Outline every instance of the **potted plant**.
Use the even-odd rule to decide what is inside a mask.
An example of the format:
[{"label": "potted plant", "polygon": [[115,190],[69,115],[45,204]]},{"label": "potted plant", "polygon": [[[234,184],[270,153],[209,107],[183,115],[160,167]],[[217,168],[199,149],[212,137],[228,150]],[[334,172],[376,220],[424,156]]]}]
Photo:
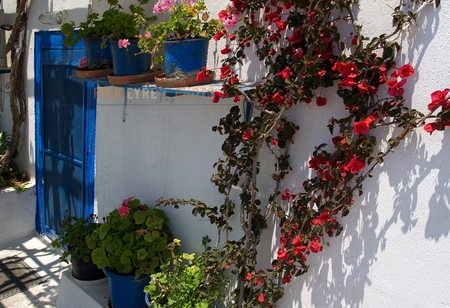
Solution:
[{"label": "potted plant", "polygon": [[87,240],[88,247],[92,250],[92,260],[99,268],[104,269],[105,273],[109,279],[112,305],[116,308],[127,307],[127,308],[140,307],[145,304],[143,289],[149,280],[149,276],[157,271],[160,265],[165,263],[171,256],[169,245],[172,238],[172,234],[167,224],[168,220],[162,210],[149,207],[138,199],[131,197],[124,200],[121,206],[108,214],[104,221]]},{"label": "potted plant", "polygon": [[[72,46],[81,40],[84,40],[88,65],[88,70],[95,70],[109,68],[113,67],[115,75],[137,74],[150,69],[150,57],[147,55],[140,55],[140,50],[137,48],[137,37],[139,33],[139,26],[135,23],[134,18],[135,14],[144,15],[144,10],[141,5],[146,4],[149,0],[138,0],[138,5],[129,5],[129,12],[125,12],[123,8],[118,2],[118,0],[108,0],[109,7],[101,16],[97,13],[92,13],[88,15],[86,21],[80,23],[78,28],[73,21],[62,24],[61,31],[65,36],[63,43],[67,46]],[[139,54],[137,62],[146,62],[137,68],[136,64],[130,66],[130,63],[120,63],[114,66],[114,54],[112,54],[117,48],[119,38],[128,42],[134,39],[136,43],[131,43],[130,48],[125,48],[131,56]],[[156,19],[156,17],[150,17],[145,19],[149,22]],[[120,71],[124,68],[131,68],[131,71]],[[128,47],[128,44],[120,46]],[[118,52],[123,53],[124,51]]]},{"label": "potted plant", "polygon": [[[170,13],[168,20],[153,24],[148,24],[143,15],[138,15],[136,19],[137,23],[145,27],[145,34],[140,37],[138,45],[144,52],[148,52],[153,54],[153,64],[161,64],[164,60],[166,78],[179,77],[187,77],[194,76],[206,66],[207,54],[209,40],[217,33],[224,29],[222,22],[217,19],[210,19],[206,5],[204,1],[189,0],[178,2],[174,0],[159,0],[155,5],[153,9],[153,14]],[[163,54],[160,53],[164,50]]]},{"label": "potted plant", "polygon": [[[102,18],[105,24],[109,29],[109,33],[107,37],[110,41],[111,52],[112,54],[114,76],[122,76],[142,74],[149,72],[151,63],[151,55],[147,53],[142,53],[138,45],[138,37],[143,26],[135,22],[135,15],[144,16],[144,9],[141,5],[146,4],[149,0],[138,0],[139,5],[129,5],[129,12],[125,12],[123,8],[118,2],[118,0],[107,0],[111,7],[103,13]],[[143,18],[148,24],[156,20],[156,16]]]},{"label": "potted plant", "polygon": [[171,247],[172,259],[161,266],[161,271],[151,275],[151,282],[146,286],[144,290],[148,295],[147,302],[152,308],[167,307],[211,308],[220,305],[225,298],[224,292],[228,287],[228,280],[218,266],[213,267],[206,264],[212,264],[211,260],[219,260],[219,251],[208,246],[210,239],[204,236],[202,243],[205,250],[201,255],[183,253],[179,253],[180,247],[180,242],[177,238]]},{"label": "potted plant", "polygon": [[107,24],[105,23],[103,19],[99,19],[99,13],[92,13],[87,16],[86,21],[80,23],[78,26],[72,21],[65,23],[61,26],[61,31],[64,36],[63,44],[69,47],[74,45],[83,39],[86,52],[87,66],[88,70],[110,70],[112,67],[112,61],[111,52],[108,43],[105,38],[109,35],[110,31]]},{"label": "potted plant", "polygon": [[91,255],[92,250],[87,246],[86,238],[93,233],[98,226],[96,215],[92,214],[89,217],[83,218],[66,215],[61,224],[58,237],[54,240],[51,243],[53,247],[62,249],[62,253],[60,260],[69,264],[69,257],[72,264],[72,274],[76,279],[89,281],[104,278],[105,274],[92,262]]}]

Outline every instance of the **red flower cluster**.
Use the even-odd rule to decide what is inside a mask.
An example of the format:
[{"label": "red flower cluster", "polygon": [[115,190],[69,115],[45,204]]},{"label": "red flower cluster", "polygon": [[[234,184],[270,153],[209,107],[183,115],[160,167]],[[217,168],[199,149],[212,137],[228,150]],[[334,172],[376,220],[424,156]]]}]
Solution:
[{"label": "red flower cluster", "polygon": [[197,73],[196,78],[196,80],[200,82],[207,78],[211,76],[211,75],[206,69],[206,67],[203,67],[201,71]]},{"label": "red flower cluster", "polygon": [[442,91],[439,90],[432,93],[431,96],[431,102],[428,106],[428,111],[434,111],[440,107],[442,107],[442,111],[438,115],[438,119],[434,122],[429,123],[424,126],[424,130],[431,134],[437,130],[442,131],[446,127],[450,126],[450,99],[449,95],[450,89],[447,88]]},{"label": "red flower cluster", "polygon": [[360,121],[354,122],[354,134],[357,135],[363,135],[368,133],[370,129],[370,124],[374,122],[377,118],[377,115],[375,114],[371,114],[362,121]]}]

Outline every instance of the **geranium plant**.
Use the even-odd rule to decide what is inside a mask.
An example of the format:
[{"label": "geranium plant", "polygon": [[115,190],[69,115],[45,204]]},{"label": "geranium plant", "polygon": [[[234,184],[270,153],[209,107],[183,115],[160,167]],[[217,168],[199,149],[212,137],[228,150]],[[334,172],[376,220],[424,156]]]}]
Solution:
[{"label": "geranium plant", "polygon": [[149,275],[155,272],[158,267],[170,259],[171,255],[168,245],[172,239],[172,234],[167,224],[168,219],[162,210],[149,207],[138,199],[131,197],[124,200],[119,208],[114,210],[108,214],[104,221],[87,240],[88,247],[92,250],[92,260],[98,267],[102,269],[106,267],[114,273],[128,275],[134,275],[138,277],[143,274]]},{"label": "geranium plant", "polygon": [[154,64],[160,64],[163,60],[163,55],[158,55],[158,52],[162,50],[164,40],[173,40],[196,39],[202,38],[210,40],[217,32],[223,31],[223,25],[221,21],[217,19],[211,19],[204,1],[190,0],[177,0],[160,0],[154,5],[153,14],[161,14],[166,12],[170,14],[168,20],[155,23],[149,23],[144,15],[138,15],[136,19],[137,24],[145,28],[145,33],[140,37],[138,45],[144,52],[148,52],[152,54]]},{"label": "geranium plant", "polygon": [[82,260],[85,262],[89,262],[91,258],[92,249],[88,247],[86,240],[96,229],[99,225],[97,221],[97,215],[92,214],[85,218],[83,217],[79,217],[71,216],[66,213],[59,230],[59,234],[57,238],[51,242],[53,247],[62,249],[62,253],[60,260],[69,264],[69,257]]},{"label": "geranium plant", "polygon": [[149,294],[150,302],[154,308],[162,307],[211,308],[220,305],[225,297],[224,292],[228,287],[228,280],[224,275],[222,271],[216,267],[211,267],[211,260],[216,260],[220,258],[220,252],[208,246],[210,241],[209,237],[203,237],[202,244],[205,249],[203,253],[199,255],[179,252],[180,248],[180,241],[175,239],[171,247],[172,259],[161,266],[161,272],[159,272],[151,275],[151,282],[145,287],[144,291]]}]

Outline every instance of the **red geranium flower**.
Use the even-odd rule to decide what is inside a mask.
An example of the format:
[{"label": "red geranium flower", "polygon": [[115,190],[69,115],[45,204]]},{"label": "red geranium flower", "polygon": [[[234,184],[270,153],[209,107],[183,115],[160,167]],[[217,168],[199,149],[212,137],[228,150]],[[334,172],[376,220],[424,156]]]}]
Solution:
[{"label": "red geranium flower", "polygon": [[130,211],[130,208],[128,206],[122,205],[121,205],[118,210],[119,213],[121,217],[125,217]]}]

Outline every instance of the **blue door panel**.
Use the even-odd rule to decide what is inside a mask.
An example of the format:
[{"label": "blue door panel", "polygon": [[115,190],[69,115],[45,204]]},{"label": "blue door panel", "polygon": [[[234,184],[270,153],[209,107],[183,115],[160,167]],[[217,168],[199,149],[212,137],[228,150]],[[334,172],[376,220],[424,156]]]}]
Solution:
[{"label": "blue door panel", "polygon": [[83,158],[83,91],[83,85],[68,79],[71,75],[75,74],[73,67],[65,65],[43,65],[43,80],[46,81],[43,88],[43,96],[44,100],[43,109],[44,114],[43,131],[44,140],[43,141],[44,150],[48,150],[53,152],[58,153],[81,162]]},{"label": "blue door panel", "polygon": [[85,55],[83,42],[79,42],[74,47],[68,48],[62,45],[63,36],[60,32],[50,31],[44,31],[35,33],[35,50],[36,148],[37,211],[36,220],[36,228],[38,232],[46,234],[52,238],[57,234],[66,212],[73,216],[85,217],[93,213],[94,189],[94,157],[96,101],[94,95],[95,83],[77,81],[71,77],[75,75],[79,59]]},{"label": "blue door panel", "polygon": [[58,157],[46,154],[44,159],[45,171],[44,176],[45,180],[44,191],[44,198],[46,201],[45,220],[47,231],[57,233],[66,210],[73,216],[83,217],[83,197],[82,193],[83,179],[83,170],[81,165],[78,166],[67,162]]}]

